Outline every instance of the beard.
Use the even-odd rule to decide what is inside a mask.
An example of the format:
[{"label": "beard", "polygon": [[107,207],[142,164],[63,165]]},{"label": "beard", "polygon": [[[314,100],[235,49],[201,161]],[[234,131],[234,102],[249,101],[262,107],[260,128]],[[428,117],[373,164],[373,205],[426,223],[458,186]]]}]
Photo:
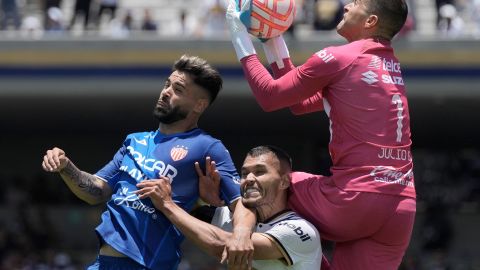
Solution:
[{"label": "beard", "polygon": [[166,124],[170,124],[184,119],[187,117],[188,113],[177,106],[178,107],[173,107],[173,108],[169,106],[165,108],[160,107],[156,106],[153,111],[153,114],[155,118],[159,120],[160,123]]}]

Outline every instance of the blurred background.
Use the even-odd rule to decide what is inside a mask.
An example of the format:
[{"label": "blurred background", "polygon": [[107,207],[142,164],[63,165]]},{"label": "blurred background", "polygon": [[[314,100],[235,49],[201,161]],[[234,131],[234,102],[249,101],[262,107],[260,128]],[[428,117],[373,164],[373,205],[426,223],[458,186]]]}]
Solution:
[{"label": "blurred background", "polygon": [[[0,157],[0,269],[81,269],[96,258],[97,244],[94,229],[99,222],[103,206],[91,207],[76,198],[67,188],[59,176],[43,172],[40,165],[46,150],[58,145],[83,170],[94,173],[110,160],[128,133],[157,129],[151,112],[173,62],[183,54],[198,55],[206,59],[219,69],[225,79],[225,86],[219,97],[200,122],[202,128],[222,140],[230,151],[236,165],[240,165],[247,150],[259,144],[276,144],[286,149],[294,158],[294,169],[328,175],[329,157],[326,147],[329,139],[328,120],[322,112],[294,118],[287,110],[270,113],[263,113],[252,97],[226,31],[224,20],[225,7],[222,1],[165,0],[0,0],[0,148],[3,153]],[[454,270],[480,269],[480,127],[480,0],[411,0],[410,16],[405,27],[394,43],[407,86],[410,105],[416,183],[418,194],[418,213],[413,237],[401,269]],[[294,63],[301,64],[312,54],[327,46],[345,43],[333,30],[342,15],[344,2],[340,0],[298,0],[295,25],[285,35]],[[187,241],[184,245],[185,256],[179,270],[225,269]],[[325,254],[331,255],[332,244],[324,243]],[[263,58],[262,48],[256,49]]]}]

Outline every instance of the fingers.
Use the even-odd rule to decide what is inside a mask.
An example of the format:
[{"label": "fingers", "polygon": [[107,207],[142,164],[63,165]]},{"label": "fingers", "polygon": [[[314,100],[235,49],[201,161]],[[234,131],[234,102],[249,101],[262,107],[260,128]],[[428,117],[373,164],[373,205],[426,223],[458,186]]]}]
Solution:
[{"label": "fingers", "polygon": [[47,149],[47,151],[43,159],[42,164],[42,168],[47,171],[52,172],[56,172],[60,170],[65,166],[66,162],[66,158],[65,153],[62,149],[56,147],[48,151]]},{"label": "fingers", "polygon": [[155,189],[153,188],[142,188],[142,189],[134,191],[133,193],[137,195],[140,199],[144,199],[151,196],[155,194]]},{"label": "fingers", "polygon": [[218,170],[216,169],[216,165],[215,161],[213,161],[212,162],[211,157],[207,156],[205,160],[205,170],[206,168],[205,175],[201,168],[199,162],[196,162],[194,163],[196,172],[199,177],[203,177],[205,176],[213,178],[214,176],[215,178],[218,173]]},{"label": "fingers", "polygon": [[195,162],[195,168],[196,172],[199,177],[204,177],[204,175],[202,169],[200,167],[199,162]]},{"label": "fingers", "polygon": [[249,11],[251,7],[251,1],[249,0],[243,0],[245,1],[241,1],[240,11],[242,12]]},{"label": "fingers", "polygon": [[244,256],[242,252],[230,252],[228,260],[228,265],[229,269],[246,269],[248,260],[246,256]]},{"label": "fingers", "polygon": [[222,254],[221,260],[220,263],[223,264],[227,263],[228,258],[228,254],[227,247],[224,247]]},{"label": "fingers", "polygon": [[206,175],[209,176],[211,175],[212,168],[211,167],[211,162],[212,162],[210,157],[208,156],[207,155],[205,162],[206,160]]}]

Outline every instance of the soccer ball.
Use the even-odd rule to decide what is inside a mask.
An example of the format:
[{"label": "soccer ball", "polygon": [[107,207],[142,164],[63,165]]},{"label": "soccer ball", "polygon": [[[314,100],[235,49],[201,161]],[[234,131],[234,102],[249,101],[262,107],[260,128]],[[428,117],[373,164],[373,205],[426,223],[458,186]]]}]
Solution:
[{"label": "soccer ball", "polygon": [[295,13],[296,11],[295,0],[252,0],[250,20],[250,24],[247,28],[249,33],[257,37],[258,38],[267,39],[281,35],[284,32],[290,27],[294,19]]}]

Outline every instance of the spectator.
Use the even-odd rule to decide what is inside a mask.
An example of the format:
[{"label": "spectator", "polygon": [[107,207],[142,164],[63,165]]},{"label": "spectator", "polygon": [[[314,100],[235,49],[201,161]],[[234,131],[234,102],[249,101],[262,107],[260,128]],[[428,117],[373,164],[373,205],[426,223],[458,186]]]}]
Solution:
[{"label": "spectator", "polygon": [[63,21],[64,15],[63,17],[63,12],[57,7],[52,7],[48,9],[47,14],[46,23],[47,21],[45,28],[46,33],[48,33],[53,34],[51,33],[62,34],[65,29]]},{"label": "spectator", "polygon": [[25,37],[32,38],[36,39],[41,37],[43,33],[42,24],[40,20],[36,17],[31,15],[26,17],[25,17],[22,23],[21,29],[23,30],[22,35]]},{"label": "spectator", "polygon": [[313,26],[315,30],[331,30],[335,29],[337,25],[340,21],[343,15],[343,6],[340,0],[314,0],[313,17],[314,19]]},{"label": "spectator", "polygon": [[472,19],[474,23],[474,33],[477,37],[480,36],[480,0],[472,0]]},{"label": "spectator", "polygon": [[227,30],[225,18],[226,6],[226,2],[219,0],[209,0],[202,6],[204,7],[203,14],[198,22],[198,26],[195,30],[195,35],[201,37],[221,37],[227,35]]},{"label": "spectator", "polygon": [[451,4],[446,4],[441,6],[439,10],[440,19],[438,27],[441,35],[445,37],[454,38],[461,36],[464,32],[464,26],[465,24],[462,18],[458,14],[457,10],[455,6]]},{"label": "spectator", "polygon": [[48,10],[53,7],[60,8],[61,2],[61,0],[43,0],[43,4],[44,20],[44,29],[47,29],[48,27]]},{"label": "spectator", "polygon": [[95,23],[97,28],[99,28],[101,23],[102,16],[104,12],[108,11],[110,16],[109,21],[113,20],[114,19],[116,15],[116,11],[118,7],[118,0],[100,0],[99,8],[97,14],[96,13]]},{"label": "spectator", "polygon": [[2,0],[1,3],[1,7],[3,15],[1,18],[0,26],[0,30],[7,30],[8,27],[10,23],[10,21],[12,21],[14,29],[17,30],[20,28],[21,24],[21,19],[19,14],[17,5],[16,0]]},{"label": "spectator", "polygon": [[76,0],[76,1],[73,14],[70,25],[71,30],[76,22],[77,18],[81,13],[83,16],[83,28],[84,30],[88,29],[89,22],[90,16],[90,12],[91,0]]},{"label": "spectator", "polygon": [[437,29],[438,27],[441,19],[440,10],[440,9],[443,5],[448,4],[455,5],[455,0],[435,0],[436,8],[437,17],[436,21]]},{"label": "spectator", "polygon": [[149,10],[145,8],[144,12],[144,16],[142,20],[142,22],[141,29],[144,31],[156,31],[157,29],[157,24],[153,19]]},{"label": "spectator", "polygon": [[186,35],[188,30],[187,29],[187,11],[185,9],[181,9],[179,13],[179,20],[181,28],[181,35],[184,36]]}]

